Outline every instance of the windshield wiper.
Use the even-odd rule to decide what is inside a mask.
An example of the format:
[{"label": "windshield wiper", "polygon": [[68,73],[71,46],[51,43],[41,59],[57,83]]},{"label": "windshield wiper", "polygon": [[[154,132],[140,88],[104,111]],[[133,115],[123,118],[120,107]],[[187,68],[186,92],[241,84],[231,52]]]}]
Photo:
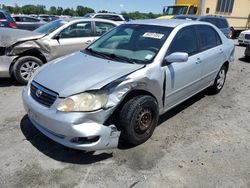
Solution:
[{"label": "windshield wiper", "polygon": [[103,57],[103,58],[111,60],[111,58],[106,54],[101,52],[95,51],[91,48],[86,48],[85,51],[90,52],[93,56],[93,54],[99,56],[99,57]]},{"label": "windshield wiper", "polygon": [[111,53],[113,54],[105,54],[108,56],[113,59],[120,61],[127,62],[127,63],[136,64],[135,60],[133,59],[122,56],[118,56],[118,55]]}]

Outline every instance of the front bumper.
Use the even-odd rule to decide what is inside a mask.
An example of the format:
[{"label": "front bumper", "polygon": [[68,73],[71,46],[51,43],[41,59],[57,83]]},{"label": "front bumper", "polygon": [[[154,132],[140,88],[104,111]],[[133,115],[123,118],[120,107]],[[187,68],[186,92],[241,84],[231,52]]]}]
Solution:
[{"label": "front bumper", "polygon": [[10,74],[10,68],[11,64],[13,61],[17,56],[9,56],[3,55],[5,56],[0,56],[0,78],[4,78],[12,76]]},{"label": "front bumper", "polygon": [[99,122],[103,121],[103,123],[112,112],[112,109],[106,110],[101,110],[96,112],[88,113],[73,112],[71,113],[58,112],[56,109],[57,104],[61,101],[58,98],[53,105],[49,108],[43,106],[37,102],[30,96],[29,89],[25,88],[23,91],[22,95],[24,106],[29,118],[35,127],[45,135],[55,141],[67,147],[81,150],[92,151],[96,150],[116,148],[118,144],[120,133],[114,125],[106,126]]}]

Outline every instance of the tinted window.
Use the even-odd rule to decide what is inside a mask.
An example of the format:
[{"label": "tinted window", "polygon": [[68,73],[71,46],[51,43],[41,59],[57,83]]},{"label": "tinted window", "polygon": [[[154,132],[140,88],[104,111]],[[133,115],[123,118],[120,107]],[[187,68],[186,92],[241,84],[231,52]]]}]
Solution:
[{"label": "tinted window", "polygon": [[99,36],[105,33],[114,27],[116,26],[110,23],[102,22],[97,22],[95,23],[96,27],[96,35]]},{"label": "tinted window", "polygon": [[25,22],[38,22],[39,20],[34,18],[26,17],[22,17],[22,21]]},{"label": "tinted window", "polygon": [[188,15],[189,14],[196,14],[197,8],[198,7],[191,6],[189,9]]},{"label": "tinted window", "polygon": [[217,26],[217,24],[216,19],[212,18],[201,18],[200,21],[202,21],[210,23],[216,26]]},{"label": "tinted window", "polygon": [[221,44],[222,43],[219,35],[218,34],[212,27],[203,25],[199,25],[198,27],[197,25],[197,29],[199,36],[201,48],[202,51],[212,48]]},{"label": "tinted window", "polygon": [[60,38],[70,38],[87,37],[92,36],[91,22],[78,22],[80,23],[76,23],[71,25],[65,29],[60,33]]},{"label": "tinted window", "polygon": [[20,22],[21,21],[20,17],[13,17],[16,22]]},{"label": "tinted window", "polygon": [[6,19],[4,14],[1,12],[0,13],[0,19]]},{"label": "tinted window", "polygon": [[169,51],[168,49],[168,54],[170,54],[176,52],[185,52],[189,54],[189,56],[192,55],[196,54],[199,50],[198,49],[198,44],[197,37],[195,33],[195,28],[193,27],[187,27],[182,29],[181,29],[176,35],[170,46]]},{"label": "tinted window", "polygon": [[227,21],[228,20],[222,19],[217,19],[217,24],[218,22],[217,27],[220,28],[228,28],[229,27]]}]

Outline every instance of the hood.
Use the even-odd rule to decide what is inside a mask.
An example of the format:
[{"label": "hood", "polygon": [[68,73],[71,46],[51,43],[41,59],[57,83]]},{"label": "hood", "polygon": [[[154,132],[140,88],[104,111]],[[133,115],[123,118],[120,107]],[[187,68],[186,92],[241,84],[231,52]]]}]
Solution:
[{"label": "hood", "polygon": [[1,28],[0,31],[0,46],[3,47],[8,47],[18,42],[20,42],[25,41],[38,39],[43,37],[45,34],[38,33],[30,31],[22,30],[18,29],[6,28]]},{"label": "hood", "polygon": [[74,94],[83,92],[89,90],[96,90],[100,89],[104,86],[117,79],[139,69],[145,65],[123,63],[121,62],[112,61],[88,55],[81,52],[78,52],[67,56],[63,58],[58,59],[44,66],[35,77],[33,80],[45,87],[58,93],[60,97],[67,97]]},{"label": "hood", "polygon": [[174,17],[175,16],[161,16],[156,19],[170,19]]}]

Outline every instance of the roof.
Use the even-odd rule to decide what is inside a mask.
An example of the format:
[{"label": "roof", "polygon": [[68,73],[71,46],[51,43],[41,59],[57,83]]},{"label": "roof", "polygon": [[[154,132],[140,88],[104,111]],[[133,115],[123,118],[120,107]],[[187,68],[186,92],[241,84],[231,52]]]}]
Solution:
[{"label": "roof", "polygon": [[127,24],[136,24],[153,25],[158,26],[173,27],[173,28],[178,26],[179,25],[189,22],[193,22],[189,20],[173,19],[146,19],[144,20],[136,20],[128,22]]},{"label": "roof", "polygon": [[198,20],[202,18],[216,18],[225,19],[225,18],[221,16],[207,15],[177,15],[179,16],[175,16],[175,18],[189,18],[193,20]]}]

